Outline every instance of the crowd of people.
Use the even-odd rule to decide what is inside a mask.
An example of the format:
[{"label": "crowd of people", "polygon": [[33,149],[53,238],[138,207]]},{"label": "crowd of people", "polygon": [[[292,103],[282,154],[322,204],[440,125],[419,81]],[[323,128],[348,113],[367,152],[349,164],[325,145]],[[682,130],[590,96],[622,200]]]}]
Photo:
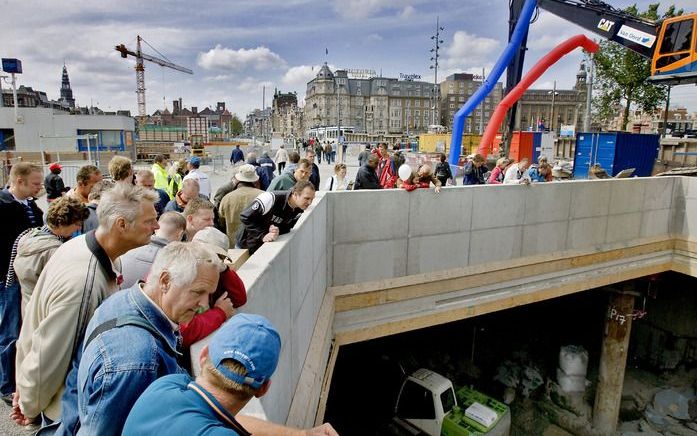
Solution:
[{"label": "crowd of people", "polygon": [[[198,157],[170,164],[157,155],[151,168],[136,170],[130,159],[117,155],[108,164],[109,177],[104,177],[98,167],[86,164],[77,171],[75,187],[63,186],[60,164],[52,164],[44,181],[43,167],[26,162],[12,165],[8,186],[0,191],[0,213],[4,224],[0,230],[0,386],[3,400],[12,406],[11,417],[18,425],[41,425],[40,434],[178,434],[266,434],[270,435],[337,434],[328,423],[312,429],[292,429],[238,413],[251,398],[263,396],[269,390],[281,349],[281,338],[270,321],[259,315],[236,313],[247,301],[245,285],[231,266],[228,249],[237,246],[251,251],[289,231],[314,199],[315,188],[309,180],[312,171],[306,160],[298,160],[288,190],[262,191],[257,184],[272,166],[247,163],[237,166],[234,185],[223,195],[217,208],[210,200],[211,185]],[[202,373],[194,378],[190,371],[190,345],[212,334],[212,339],[197,357]],[[40,209],[35,200],[44,186],[50,196],[47,211]],[[238,229],[239,237],[232,239],[218,227]]]},{"label": "crowd of people", "polygon": [[[108,178],[93,164],[78,169],[75,187],[64,186],[59,163],[52,164],[45,179],[42,166],[18,162],[10,171],[9,186],[0,191],[0,215],[5,223],[0,230],[0,394],[12,408],[11,418],[20,425],[41,424],[41,434],[161,434],[164,425],[174,423],[187,435],[213,428],[233,434],[336,434],[329,424],[307,430],[291,429],[238,414],[246,402],[267,392],[282,342],[272,324],[261,316],[236,314],[236,309],[247,303],[245,285],[232,268],[227,249],[241,248],[253,253],[292,229],[322,186],[325,191],[433,188],[435,192],[456,180],[443,154],[434,168],[427,162],[411,171],[401,150],[383,143],[362,149],[358,156],[359,166],[355,179],[348,178],[346,163],[335,163],[336,149],[325,149],[318,140],[289,151],[281,146],[272,159],[268,153],[245,153],[237,146],[232,153],[233,177],[214,192],[199,157],[168,163],[164,156],[156,156],[150,169],[135,170],[132,160],[116,155],[108,164]],[[490,172],[481,155],[472,155],[465,163],[463,185],[548,182],[552,170],[545,160],[531,167],[527,159],[516,162],[501,158]],[[198,357],[203,371],[195,380],[189,373],[189,346],[214,332],[213,339]],[[334,174],[321,185],[319,166],[322,158],[334,167]],[[49,208],[43,212],[34,200],[45,186]]]}]

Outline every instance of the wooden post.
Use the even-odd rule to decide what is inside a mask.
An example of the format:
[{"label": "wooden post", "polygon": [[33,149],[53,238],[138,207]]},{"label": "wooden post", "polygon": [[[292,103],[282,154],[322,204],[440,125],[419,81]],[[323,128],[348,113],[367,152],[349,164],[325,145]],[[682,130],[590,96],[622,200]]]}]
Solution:
[{"label": "wooden post", "polygon": [[634,294],[627,292],[612,292],[609,299],[605,331],[605,336],[603,341],[599,369],[599,377],[593,414],[593,427],[602,434],[614,434],[617,426],[628,351],[632,320],[632,313],[634,306]]}]

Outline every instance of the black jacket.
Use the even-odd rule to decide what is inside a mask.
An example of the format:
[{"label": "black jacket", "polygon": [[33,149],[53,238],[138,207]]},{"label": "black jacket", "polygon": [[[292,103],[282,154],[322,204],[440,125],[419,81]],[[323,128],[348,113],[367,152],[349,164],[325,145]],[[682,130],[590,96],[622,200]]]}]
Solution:
[{"label": "black jacket", "polygon": [[313,184],[316,190],[320,190],[320,177],[319,170],[318,166],[314,163],[312,163],[312,168],[310,178],[309,176],[309,181]]},{"label": "black jacket", "polygon": [[43,211],[36,204],[33,199],[29,199],[28,202],[34,214],[34,223],[30,221],[22,204],[15,200],[11,193],[6,188],[0,191],[0,215],[3,224],[0,227],[0,280],[4,283],[8,268],[13,244],[20,233],[29,228],[42,226],[43,222]]},{"label": "black jacket", "polygon": [[52,200],[61,197],[63,193],[67,191],[65,188],[64,183],[62,179],[59,174],[49,173],[45,178],[44,183],[47,194],[47,198]]},{"label": "black jacket", "polygon": [[241,248],[249,249],[251,255],[263,244],[263,239],[272,224],[279,228],[279,233],[284,234],[290,231],[303,213],[303,209],[291,207],[288,201],[292,191],[272,191],[259,194],[248,207],[244,209],[240,215],[241,225],[236,236],[236,244]]},{"label": "black jacket", "polygon": [[380,189],[379,179],[375,170],[366,164],[359,168],[354,185],[354,190],[367,189]]}]

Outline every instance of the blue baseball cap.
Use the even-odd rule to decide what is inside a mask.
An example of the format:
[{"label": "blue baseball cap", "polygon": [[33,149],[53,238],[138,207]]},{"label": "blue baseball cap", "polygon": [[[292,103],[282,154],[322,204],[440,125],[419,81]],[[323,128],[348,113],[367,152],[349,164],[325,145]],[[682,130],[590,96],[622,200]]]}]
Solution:
[{"label": "blue baseball cap", "polygon": [[200,166],[201,161],[199,157],[195,156],[194,156],[190,158],[189,163],[195,166]]},{"label": "blue baseball cap", "polygon": [[[217,370],[230,380],[240,384],[247,385],[254,389],[259,389],[264,383],[270,379],[276,368],[281,348],[281,342],[280,335],[267,319],[259,315],[241,313],[233,316],[215,332],[208,346],[209,358]],[[245,367],[247,375],[236,374],[221,364],[228,359],[235,360]]]}]

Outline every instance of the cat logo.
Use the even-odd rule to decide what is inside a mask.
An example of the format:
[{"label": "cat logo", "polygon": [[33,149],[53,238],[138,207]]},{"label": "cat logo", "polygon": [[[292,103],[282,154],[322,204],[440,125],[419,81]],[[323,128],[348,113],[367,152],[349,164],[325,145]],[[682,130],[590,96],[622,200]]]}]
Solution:
[{"label": "cat logo", "polygon": [[615,22],[607,19],[601,19],[598,24],[597,27],[599,29],[609,33],[612,27],[614,26]]}]

